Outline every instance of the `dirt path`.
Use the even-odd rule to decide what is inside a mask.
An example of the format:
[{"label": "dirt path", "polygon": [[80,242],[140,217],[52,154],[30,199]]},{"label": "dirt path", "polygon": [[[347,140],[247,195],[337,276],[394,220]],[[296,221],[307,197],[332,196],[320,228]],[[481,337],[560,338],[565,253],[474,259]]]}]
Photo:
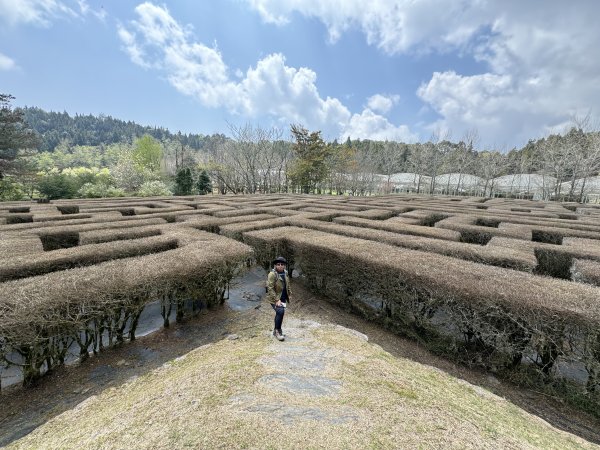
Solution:
[{"label": "dirt path", "polygon": [[[251,337],[256,333],[256,325],[269,322],[272,312],[269,308],[249,300],[248,310],[240,310],[239,303],[235,311],[226,306],[214,309],[182,324],[177,324],[92,358],[84,364],[63,368],[44,378],[37,387],[30,389],[12,388],[1,394],[3,406],[0,410],[0,445],[5,445],[25,435],[48,420],[110,387],[117,387],[158,367],[200,346],[229,337],[234,340],[236,336]],[[436,367],[454,376],[483,387],[536,415],[558,428],[577,435],[591,442],[600,443],[600,421],[590,416],[573,410],[555,399],[504,383],[487,374],[467,369],[435,356],[413,342],[397,336],[340,309],[296,284],[294,299],[300,299],[289,309],[284,325],[294,328],[292,335],[302,336],[302,328],[310,327],[310,321],[336,324],[355,330],[368,336],[370,342],[374,342],[393,355]],[[291,353],[275,353],[275,361],[265,361],[265,364],[277,364],[286,368],[303,367],[292,381],[282,375],[266,381],[284,386],[297,386],[305,392],[326,395],[336,392],[336,385],[330,380],[311,377],[311,372],[317,372],[326,359],[306,353],[301,339],[295,343],[291,337],[286,346],[293,349]],[[241,409],[269,411],[280,406],[262,403],[251,396],[238,398]],[[352,420],[353,411],[333,417],[322,411],[308,410],[303,412],[331,422]],[[279,411],[286,417],[286,411]],[[288,411],[292,415],[298,412]]]}]

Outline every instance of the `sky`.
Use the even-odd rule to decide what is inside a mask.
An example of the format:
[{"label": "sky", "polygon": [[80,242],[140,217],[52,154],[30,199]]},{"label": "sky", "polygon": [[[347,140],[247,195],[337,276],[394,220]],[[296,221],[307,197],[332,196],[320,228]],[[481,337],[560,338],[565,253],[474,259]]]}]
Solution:
[{"label": "sky", "polygon": [[173,132],[231,135],[232,128],[247,125],[281,129],[288,136],[290,124],[299,124],[312,131],[320,130],[325,140],[368,139],[416,142],[445,138],[455,141],[476,133],[478,149],[507,150],[556,132],[563,132],[576,120],[588,116],[598,124],[600,99],[600,28],[597,24],[600,6],[597,0],[561,1],[557,0],[503,1],[469,0],[181,0],[161,3],[124,0],[0,0],[0,92],[15,96],[13,106],[32,106],[71,114],[102,114],[147,125],[164,127]]}]

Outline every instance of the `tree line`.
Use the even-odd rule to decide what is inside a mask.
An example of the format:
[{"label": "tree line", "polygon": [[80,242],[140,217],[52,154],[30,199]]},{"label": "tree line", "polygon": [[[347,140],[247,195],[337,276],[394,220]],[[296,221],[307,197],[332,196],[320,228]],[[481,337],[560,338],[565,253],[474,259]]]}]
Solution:
[{"label": "tree line", "polygon": [[[325,142],[318,130],[311,131],[298,124],[291,125],[290,130],[230,125],[230,137],[219,134],[210,136],[173,134],[162,128],[150,128],[108,117],[80,116],[71,117],[65,113],[47,113],[37,108],[11,108],[12,97],[2,93],[0,117],[0,196],[3,200],[38,196],[50,198],[137,195],[197,194],[215,191],[224,194],[292,192],[364,195],[393,192],[396,185],[393,174],[414,173],[413,190],[420,193],[472,194],[491,196],[496,193],[495,178],[511,174],[539,174],[552,180],[548,190],[550,198],[582,200],[586,182],[600,172],[600,133],[590,125],[589,118],[575,120],[564,133],[529,142],[522,148],[505,151],[495,148],[482,148],[476,131],[469,131],[456,142],[435,132],[427,142],[415,143],[348,139],[344,142]],[[474,175],[482,180],[476,192],[468,189],[467,178]],[[454,173],[453,183],[440,175]]]}]

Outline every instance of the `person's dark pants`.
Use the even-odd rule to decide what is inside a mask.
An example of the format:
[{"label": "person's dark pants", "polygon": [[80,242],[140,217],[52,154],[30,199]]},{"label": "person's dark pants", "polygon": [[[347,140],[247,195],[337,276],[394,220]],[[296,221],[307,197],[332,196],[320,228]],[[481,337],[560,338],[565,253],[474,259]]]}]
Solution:
[{"label": "person's dark pants", "polygon": [[278,308],[275,304],[271,304],[276,313],[275,318],[275,330],[279,331],[281,334],[282,330],[282,324],[285,311],[285,308],[282,306],[278,306]]}]

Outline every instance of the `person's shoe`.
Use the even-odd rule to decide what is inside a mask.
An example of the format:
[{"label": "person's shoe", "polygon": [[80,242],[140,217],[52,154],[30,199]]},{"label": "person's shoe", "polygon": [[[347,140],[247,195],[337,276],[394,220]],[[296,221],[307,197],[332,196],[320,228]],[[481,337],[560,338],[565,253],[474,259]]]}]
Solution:
[{"label": "person's shoe", "polygon": [[278,341],[284,341],[285,338],[282,335],[279,331],[275,331],[274,334],[274,335]]}]

